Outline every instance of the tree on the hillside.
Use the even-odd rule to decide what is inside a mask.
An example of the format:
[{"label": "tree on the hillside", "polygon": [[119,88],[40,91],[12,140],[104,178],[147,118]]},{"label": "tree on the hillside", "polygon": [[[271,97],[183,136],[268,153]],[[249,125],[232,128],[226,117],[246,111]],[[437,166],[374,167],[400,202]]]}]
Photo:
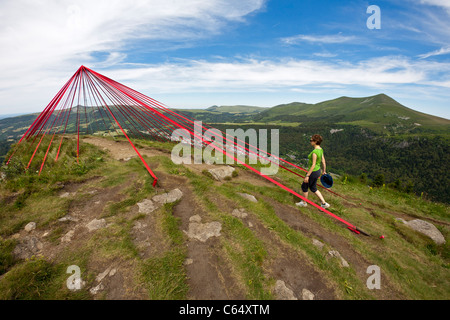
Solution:
[{"label": "tree on the hillside", "polygon": [[384,185],[385,183],[385,178],[383,174],[377,174],[373,180],[372,185],[374,187],[380,187]]}]

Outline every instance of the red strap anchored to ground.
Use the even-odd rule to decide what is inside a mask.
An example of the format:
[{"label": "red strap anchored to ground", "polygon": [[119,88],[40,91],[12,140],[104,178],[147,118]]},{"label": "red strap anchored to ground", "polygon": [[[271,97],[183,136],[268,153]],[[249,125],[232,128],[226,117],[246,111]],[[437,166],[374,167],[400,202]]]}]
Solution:
[{"label": "red strap anchored to ground", "polygon": [[[307,199],[293,190],[237,158],[234,153],[230,154],[227,150],[204,137],[203,132],[208,130],[207,126],[201,125],[201,132],[196,132],[195,121],[184,115],[175,112],[157,101],[88,68],[81,66],[77,71],[61,89],[44,110],[36,119],[17,144],[14,151],[8,160],[8,164],[20,144],[33,138],[29,145],[29,149],[38,141],[27,167],[29,168],[46,135],[52,133],[51,139],[40,167],[39,175],[43,169],[56,135],[61,133],[61,138],[55,160],[57,162],[60,152],[63,139],[69,127],[76,129],[77,143],[76,153],[78,162],[80,155],[80,137],[83,127],[89,134],[89,125],[93,125],[98,129],[102,124],[105,132],[115,131],[119,135],[124,135],[153,179],[153,186],[157,184],[158,179],[146,162],[132,141],[132,137],[141,137],[149,136],[158,141],[171,141],[172,132],[176,129],[184,129],[201,142],[201,146],[209,145],[217,151],[230,158],[278,186],[347,226],[352,232],[366,234],[355,226],[342,218]],[[225,140],[232,143],[235,149],[243,150],[246,156],[255,155],[276,164],[281,168],[295,175],[304,178],[294,169],[306,170],[292,163],[265,151],[257,153],[260,149],[240,140],[235,141],[226,135]],[[69,126],[69,122],[76,116],[74,127]],[[292,167],[292,170],[280,164],[280,161]],[[342,196],[326,188],[335,195]],[[76,112],[72,112],[72,108],[76,108]]]}]

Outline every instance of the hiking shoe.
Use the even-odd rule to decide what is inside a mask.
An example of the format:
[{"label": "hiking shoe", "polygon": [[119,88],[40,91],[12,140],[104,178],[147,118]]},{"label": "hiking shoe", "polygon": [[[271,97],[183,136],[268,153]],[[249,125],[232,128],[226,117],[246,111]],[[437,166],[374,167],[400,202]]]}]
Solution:
[{"label": "hiking shoe", "polygon": [[321,207],[325,209],[330,207],[330,204],[329,204],[325,202],[324,204],[321,204]]},{"label": "hiking shoe", "polygon": [[303,201],[301,201],[297,203],[294,205],[301,207],[307,207],[307,203]]}]

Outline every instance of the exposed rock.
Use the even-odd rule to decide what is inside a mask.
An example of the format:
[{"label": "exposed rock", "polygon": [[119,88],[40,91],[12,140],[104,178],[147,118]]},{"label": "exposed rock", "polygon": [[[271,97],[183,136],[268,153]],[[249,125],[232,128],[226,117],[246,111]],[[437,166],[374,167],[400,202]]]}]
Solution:
[{"label": "exposed rock", "polygon": [[284,281],[280,280],[277,280],[275,286],[274,291],[277,298],[277,300],[298,300],[295,296],[292,290],[287,287]]},{"label": "exposed rock", "polygon": [[171,203],[175,202],[180,199],[181,199],[183,195],[182,191],[178,189],[174,189],[168,193],[160,194],[162,195],[157,195],[152,198],[153,201],[161,205],[165,204],[166,203]]},{"label": "exposed rock", "polygon": [[239,195],[248,200],[252,202],[255,202],[256,204],[257,200],[253,195],[252,195],[245,193],[238,193]]},{"label": "exposed rock", "polygon": [[189,220],[191,222],[195,222],[200,223],[201,221],[201,217],[198,215],[193,215],[195,216],[191,216]]},{"label": "exposed rock", "polygon": [[110,277],[114,276],[117,272],[117,270],[118,269],[114,268],[109,272],[109,277]]},{"label": "exposed rock", "polygon": [[232,213],[233,216],[240,218],[245,218],[249,215],[244,211],[246,210],[242,208],[240,209],[234,209]]},{"label": "exposed rock", "polygon": [[109,275],[112,269],[111,267],[108,267],[106,270],[98,275],[97,274],[96,280],[97,282],[101,282],[105,277]]},{"label": "exposed rock", "polygon": [[235,170],[236,169],[230,166],[225,166],[223,167],[213,168],[208,170],[216,180],[220,181],[223,180],[228,177],[232,177],[232,174]]},{"label": "exposed rock", "polygon": [[17,239],[15,240],[20,239],[21,236],[20,233],[17,233],[11,236],[12,239]]},{"label": "exposed rock", "polygon": [[139,230],[144,228],[147,227],[147,224],[141,223],[140,221],[136,221],[134,227],[133,225],[133,229]]},{"label": "exposed rock", "polygon": [[189,224],[189,230],[184,232],[189,236],[187,237],[191,238],[196,239],[202,242],[206,242],[209,238],[214,236],[219,237],[222,226],[221,223],[217,222],[212,222],[203,224],[201,223],[193,222]]},{"label": "exposed rock", "polygon": [[333,257],[335,257],[341,260],[341,263],[343,267],[349,267],[349,266],[348,262],[344,259],[338,251],[334,250],[327,252]]},{"label": "exposed rock", "polygon": [[71,196],[72,196],[72,194],[68,192],[66,192],[62,194],[61,193],[60,198],[67,198]]},{"label": "exposed rock", "polygon": [[445,243],[445,239],[439,230],[432,224],[426,221],[421,220],[419,219],[415,219],[417,220],[412,220],[408,222],[407,221],[407,226],[429,237],[437,244],[443,244]]},{"label": "exposed rock", "polygon": [[80,220],[76,218],[75,218],[70,215],[67,215],[59,219],[58,220],[58,221],[63,222],[70,221],[77,222]]},{"label": "exposed rock", "polygon": [[157,209],[152,200],[146,199],[141,202],[137,203],[137,204],[139,208],[139,213],[149,214],[150,213]]},{"label": "exposed rock", "polygon": [[99,220],[95,219],[93,220],[87,224],[86,225],[90,233],[91,232],[107,226],[106,221],[105,219],[101,219]]},{"label": "exposed rock", "polygon": [[43,248],[43,244],[39,241],[39,239],[33,236],[28,236],[24,238],[23,238],[15,248],[13,252],[14,256],[15,256],[20,259],[27,259],[33,256],[33,255],[37,255]]},{"label": "exposed rock", "polygon": [[26,232],[30,232],[36,229],[36,224],[35,222],[31,222],[27,224],[24,229]]},{"label": "exposed rock", "polygon": [[71,241],[73,236],[74,236],[75,231],[73,230],[71,230],[68,232],[61,238],[61,242],[64,243],[69,242]]},{"label": "exposed rock", "polygon": [[314,296],[315,297],[313,293],[307,289],[303,289],[302,292],[302,299],[305,300],[314,300]]},{"label": "exposed rock", "polygon": [[100,284],[95,287],[94,287],[90,289],[90,293],[93,295],[95,295],[99,292],[103,290],[104,290],[104,288],[103,284],[100,283]]},{"label": "exposed rock", "polygon": [[253,225],[250,221],[248,224],[251,229],[253,226]]},{"label": "exposed rock", "polygon": [[323,243],[320,241],[316,239],[313,239],[312,241],[313,245],[319,248],[320,249],[322,249],[324,247],[324,243]]}]

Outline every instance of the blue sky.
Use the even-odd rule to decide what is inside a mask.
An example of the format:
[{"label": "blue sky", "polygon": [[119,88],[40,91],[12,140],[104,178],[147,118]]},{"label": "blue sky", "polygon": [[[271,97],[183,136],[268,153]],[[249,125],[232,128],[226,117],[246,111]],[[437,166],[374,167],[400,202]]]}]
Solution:
[{"label": "blue sky", "polygon": [[[260,0],[177,0],[79,1],[53,0],[42,1],[2,0],[0,7],[0,114],[35,112],[42,110],[65,82],[83,64],[133,88],[174,108],[206,108],[212,105],[227,105],[242,104],[268,107],[294,101],[314,103],[343,96],[360,97],[386,93],[404,105],[419,111],[450,118],[450,0],[406,0],[402,1]],[[369,29],[366,23],[371,14],[366,13],[369,5],[377,5],[381,12],[381,29]]]}]

